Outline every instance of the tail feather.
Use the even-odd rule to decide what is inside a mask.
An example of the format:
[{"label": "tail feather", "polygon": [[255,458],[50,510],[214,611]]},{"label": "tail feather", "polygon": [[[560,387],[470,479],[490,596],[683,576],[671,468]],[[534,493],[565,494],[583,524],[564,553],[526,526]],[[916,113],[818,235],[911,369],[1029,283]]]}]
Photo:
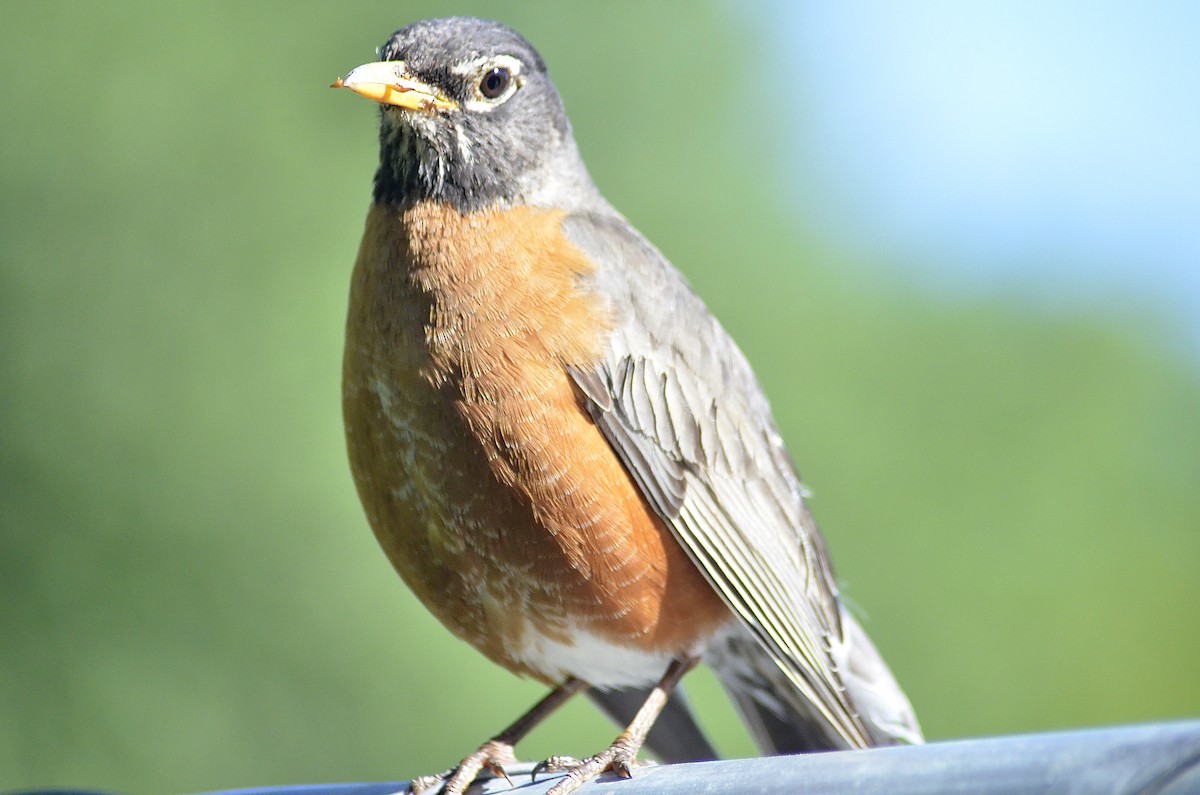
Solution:
[{"label": "tail feather", "polygon": [[[767,651],[748,631],[739,629],[714,646],[706,658],[738,711],[757,746],[765,754],[783,754],[848,749],[847,741],[795,688]],[[856,620],[842,610],[843,642],[835,646],[833,656],[846,694],[864,728],[872,746],[922,743],[923,738],[910,703],[872,643]]]},{"label": "tail feather", "polygon": [[865,631],[852,615],[843,609],[841,616],[845,641],[846,658],[839,661],[845,685],[863,721],[876,745],[921,744],[924,738],[911,704]]},{"label": "tail feather", "polygon": [[751,690],[726,687],[727,692],[755,744],[762,754],[771,755],[818,752],[845,748],[844,742],[839,736],[830,734],[823,719],[812,715],[784,712],[765,704]]}]

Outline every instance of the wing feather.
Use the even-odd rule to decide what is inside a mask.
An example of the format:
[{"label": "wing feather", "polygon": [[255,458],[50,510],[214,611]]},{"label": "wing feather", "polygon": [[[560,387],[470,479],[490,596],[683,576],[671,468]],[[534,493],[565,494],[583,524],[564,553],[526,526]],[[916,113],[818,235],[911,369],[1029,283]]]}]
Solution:
[{"label": "wing feather", "polygon": [[571,370],[588,401],[590,414],[645,496],[708,579],[805,700],[851,748],[869,746],[866,729],[847,696],[834,651],[844,642],[835,585],[819,533],[805,505],[801,485],[788,459],[767,404],[744,356],[679,275],[656,251],[616,215],[576,215],[563,221],[566,234],[598,264],[593,286],[618,319],[603,360],[591,368]]}]

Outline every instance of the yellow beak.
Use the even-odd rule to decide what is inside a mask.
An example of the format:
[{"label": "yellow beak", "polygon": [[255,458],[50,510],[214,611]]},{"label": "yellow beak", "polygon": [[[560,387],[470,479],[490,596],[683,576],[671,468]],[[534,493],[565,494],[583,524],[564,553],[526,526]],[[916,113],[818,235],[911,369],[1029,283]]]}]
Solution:
[{"label": "yellow beak", "polygon": [[457,104],[447,98],[430,85],[410,76],[405,63],[400,61],[366,63],[354,69],[344,77],[335,81],[330,87],[347,88],[362,96],[382,104],[420,111],[444,110],[456,108]]}]

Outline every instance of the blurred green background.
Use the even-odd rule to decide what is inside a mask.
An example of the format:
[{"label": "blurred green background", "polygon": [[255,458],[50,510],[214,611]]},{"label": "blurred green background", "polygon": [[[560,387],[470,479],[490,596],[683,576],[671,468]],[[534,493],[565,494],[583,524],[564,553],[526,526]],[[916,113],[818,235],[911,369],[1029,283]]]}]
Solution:
[{"label": "blurred green background", "polygon": [[[509,676],[451,637],[415,603],[378,550],[357,504],[345,462],[338,399],[343,306],[376,156],[374,107],[326,85],[370,56],[394,27],[422,17],[460,12],[501,18],[539,45],[563,94],[585,157],[604,193],[683,269],[754,362],[829,538],[841,578],[934,739],[1165,719],[1200,714],[1200,377],[1195,363],[1168,352],[1169,323],[1148,304],[1052,311],[1011,298],[934,298],[882,264],[855,262],[796,219],[771,158],[805,141],[778,124],[781,97],[752,30],[729,4],[261,3],[4,3],[0,8],[3,113],[0,167],[0,789],[63,783],[143,794],[316,781],[399,779],[446,768],[535,700],[542,688]],[[521,746],[522,758],[592,752],[615,732],[580,701]],[[689,683],[725,751],[751,753],[712,680],[700,672]]]}]

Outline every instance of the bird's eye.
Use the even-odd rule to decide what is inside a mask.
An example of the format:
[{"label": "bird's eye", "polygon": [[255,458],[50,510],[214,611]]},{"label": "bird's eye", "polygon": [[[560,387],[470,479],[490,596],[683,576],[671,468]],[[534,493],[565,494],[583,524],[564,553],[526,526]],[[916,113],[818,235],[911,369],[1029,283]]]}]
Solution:
[{"label": "bird's eye", "polygon": [[511,80],[511,75],[508,69],[500,67],[494,67],[484,74],[479,84],[479,90],[482,96],[488,99],[495,99],[502,95],[509,87]]}]

